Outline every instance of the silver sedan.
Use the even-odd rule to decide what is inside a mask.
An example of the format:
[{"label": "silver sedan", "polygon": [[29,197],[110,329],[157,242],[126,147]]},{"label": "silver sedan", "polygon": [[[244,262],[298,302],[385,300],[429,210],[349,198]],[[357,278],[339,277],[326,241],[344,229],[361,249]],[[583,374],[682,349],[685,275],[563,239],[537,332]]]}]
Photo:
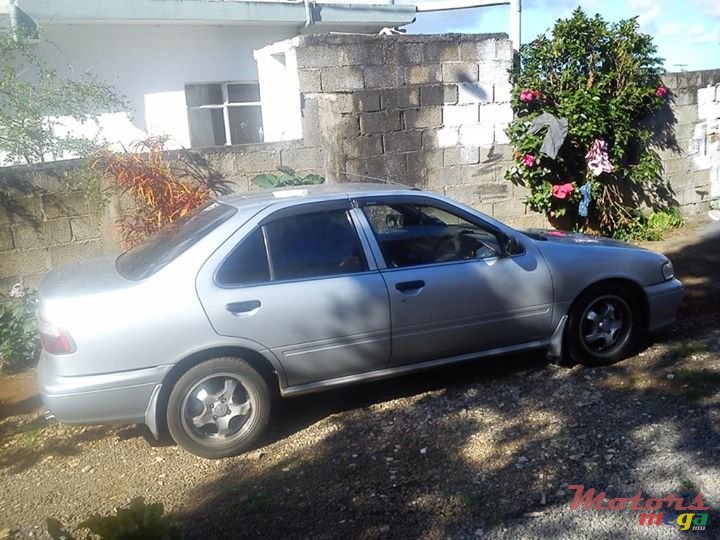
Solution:
[{"label": "silver sedan", "polygon": [[459,362],[542,348],[552,357],[590,365],[610,364],[632,354],[642,333],[672,324],[682,297],[682,284],[674,278],[672,263],[662,255],[613,240],[556,231],[517,231],[475,210],[435,194],[383,185],[342,184],[235,195],[210,203],[139,246],[117,257],[109,257],[50,272],[40,287],[39,325],[43,347],[38,374],[43,402],[60,421],[71,423],[144,423],[156,436],[167,429],[178,445],[199,456],[218,458],[236,454],[256,444],[267,424],[274,395],[287,397]]}]

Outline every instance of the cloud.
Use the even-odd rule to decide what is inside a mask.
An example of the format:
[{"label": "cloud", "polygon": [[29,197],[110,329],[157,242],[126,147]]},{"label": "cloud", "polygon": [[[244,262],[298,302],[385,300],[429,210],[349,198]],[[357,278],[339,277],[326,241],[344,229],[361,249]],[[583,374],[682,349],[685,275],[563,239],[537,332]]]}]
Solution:
[{"label": "cloud", "polygon": [[706,15],[720,18],[720,3],[716,0],[694,0],[694,2],[701,12],[702,11]]}]

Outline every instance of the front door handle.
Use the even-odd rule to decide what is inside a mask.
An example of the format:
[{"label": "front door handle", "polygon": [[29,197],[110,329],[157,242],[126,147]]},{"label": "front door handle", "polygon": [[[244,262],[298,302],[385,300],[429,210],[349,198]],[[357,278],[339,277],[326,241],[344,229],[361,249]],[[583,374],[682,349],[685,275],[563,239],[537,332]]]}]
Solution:
[{"label": "front door handle", "polygon": [[425,281],[421,280],[413,280],[415,281],[400,282],[395,284],[395,288],[402,293],[406,293],[419,292],[425,285]]},{"label": "front door handle", "polygon": [[258,300],[253,300],[249,301],[237,302],[229,303],[225,306],[226,310],[236,315],[244,315],[248,316],[254,314],[261,306],[261,302]]}]

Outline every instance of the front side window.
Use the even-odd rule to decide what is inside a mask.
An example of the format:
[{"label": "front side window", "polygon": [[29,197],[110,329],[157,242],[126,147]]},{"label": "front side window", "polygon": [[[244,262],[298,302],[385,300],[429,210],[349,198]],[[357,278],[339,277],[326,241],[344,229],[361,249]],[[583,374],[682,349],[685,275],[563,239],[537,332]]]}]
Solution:
[{"label": "front side window", "polygon": [[496,236],[479,225],[471,222],[460,216],[437,207],[419,204],[400,203],[396,204],[375,204],[363,206],[363,211],[371,226],[388,267],[397,268],[448,262],[498,257],[500,250]]},{"label": "front side window", "polygon": [[284,217],[270,222],[257,229],[242,241],[221,266],[216,277],[219,284],[229,286],[249,285],[264,282],[306,279],[356,273],[366,271],[367,265],[355,228],[345,210],[332,210]]},{"label": "front side window", "polygon": [[191,146],[198,147],[230,145],[259,143],[263,141],[263,134],[259,85],[256,83],[224,82],[207,84],[186,84],[185,89]]}]

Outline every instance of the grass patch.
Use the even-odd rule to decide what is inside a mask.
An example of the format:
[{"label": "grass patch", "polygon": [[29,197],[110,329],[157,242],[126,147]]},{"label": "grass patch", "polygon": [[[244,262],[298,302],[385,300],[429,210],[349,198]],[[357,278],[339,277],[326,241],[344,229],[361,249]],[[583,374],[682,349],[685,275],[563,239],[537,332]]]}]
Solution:
[{"label": "grass patch", "polygon": [[274,506],[274,500],[271,494],[264,493],[257,493],[246,496],[238,502],[237,507],[240,512],[246,514],[252,514],[267,513],[272,511]]},{"label": "grass patch", "polygon": [[677,371],[675,381],[680,387],[682,394],[688,399],[694,401],[699,400],[717,393],[720,389],[720,373],[701,370],[682,369]]},{"label": "grass patch", "polygon": [[685,359],[708,352],[707,344],[701,341],[690,340],[679,343],[672,351],[672,355],[677,359]]}]

